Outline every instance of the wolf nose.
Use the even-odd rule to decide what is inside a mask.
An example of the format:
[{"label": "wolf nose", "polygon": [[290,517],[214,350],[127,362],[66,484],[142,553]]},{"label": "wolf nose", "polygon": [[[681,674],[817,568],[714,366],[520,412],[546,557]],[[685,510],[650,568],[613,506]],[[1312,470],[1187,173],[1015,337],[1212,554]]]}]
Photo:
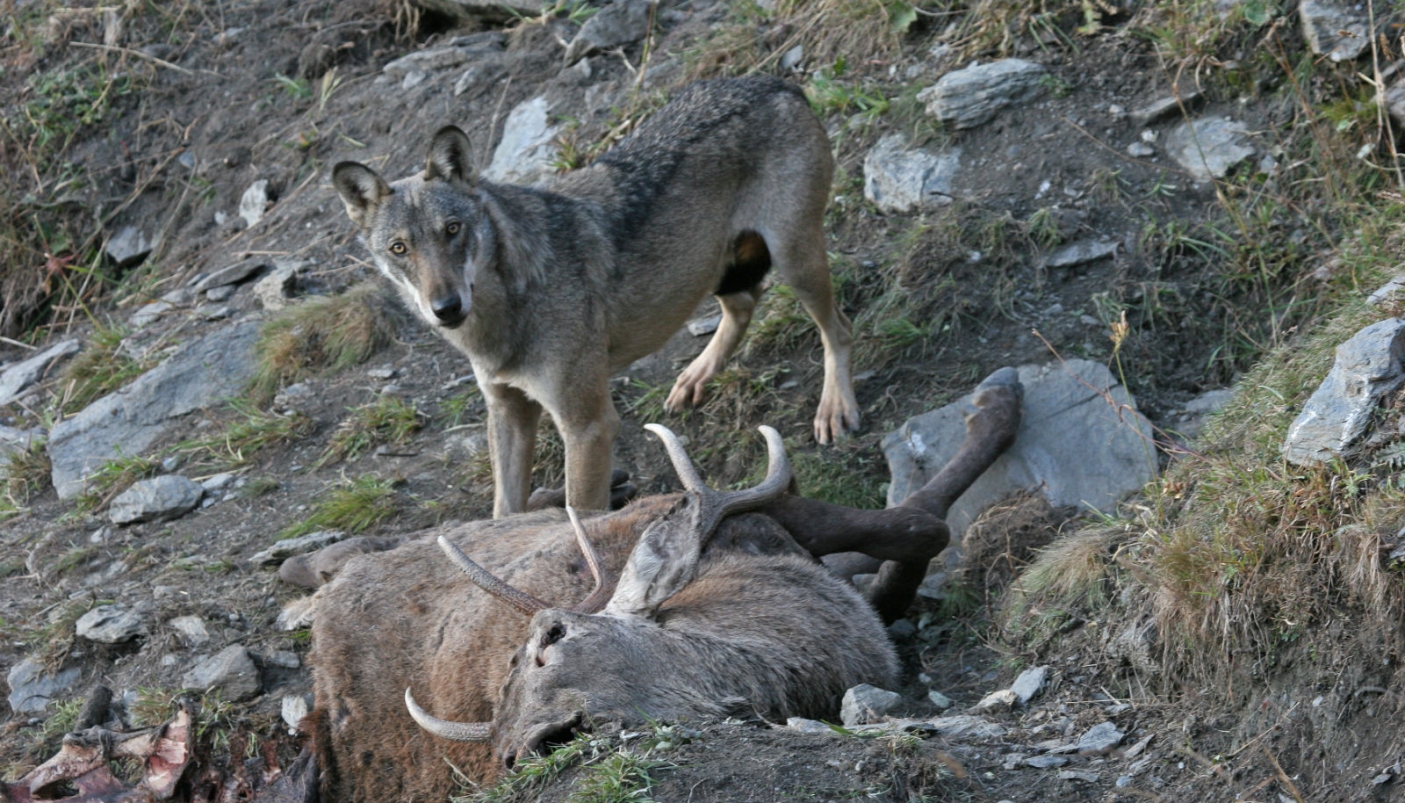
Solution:
[{"label": "wolf nose", "polygon": [[456,293],[436,298],[431,303],[432,311],[441,322],[452,322],[458,320],[462,315],[462,303],[459,295]]}]

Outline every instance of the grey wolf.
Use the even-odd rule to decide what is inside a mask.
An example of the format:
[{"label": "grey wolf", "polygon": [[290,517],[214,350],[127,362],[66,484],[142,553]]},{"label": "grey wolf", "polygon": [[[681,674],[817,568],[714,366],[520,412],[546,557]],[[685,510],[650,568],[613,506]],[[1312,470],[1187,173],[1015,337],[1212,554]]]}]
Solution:
[{"label": "grey wolf", "polygon": [[540,189],[490,183],[474,173],[467,135],[450,125],[434,136],[423,173],[391,183],[360,163],[342,162],[334,168],[333,183],[380,270],[427,323],[468,356],[487,404],[489,449],[494,477],[494,517],[524,510],[528,498],[536,428],[544,408],[563,435],[567,503],[579,509],[605,509],[610,501],[611,451],[620,423],[607,386],[610,375],[662,346],[710,292],[718,297],[723,319],[706,349],[680,374],[665,403],[670,412],[702,402],[706,384],[724,365],[743,337],[771,267],[790,286],[819,328],[824,351],[824,381],[813,432],[823,444],[859,427],[860,413],[851,385],[851,327],[833,299],[822,224],[834,166],[826,133],[798,88],[779,79],[756,77],[694,83],[596,162]]}]

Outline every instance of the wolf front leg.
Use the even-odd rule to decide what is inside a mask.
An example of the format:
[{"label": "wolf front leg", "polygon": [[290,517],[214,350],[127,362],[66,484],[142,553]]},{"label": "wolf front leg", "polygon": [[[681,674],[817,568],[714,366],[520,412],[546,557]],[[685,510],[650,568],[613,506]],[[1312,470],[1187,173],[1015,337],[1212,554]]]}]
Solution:
[{"label": "wolf front leg", "polygon": [[527,397],[521,390],[502,384],[480,383],[487,407],[489,452],[494,484],[494,498],[493,517],[499,518],[525,510],[530,490],[530,483],[536,432],[542,409],[541,405]]},{"label": "wolf front leg", "polygon": [[596,383],[582,382],[563,396],[566,402],[561,409],[551,411],[563,438],[565,449],[566,503],[574,508],[585,510],[606,510],[610,508],[612,447],[619,430],[620,419],[610,397],[607,380]]}]

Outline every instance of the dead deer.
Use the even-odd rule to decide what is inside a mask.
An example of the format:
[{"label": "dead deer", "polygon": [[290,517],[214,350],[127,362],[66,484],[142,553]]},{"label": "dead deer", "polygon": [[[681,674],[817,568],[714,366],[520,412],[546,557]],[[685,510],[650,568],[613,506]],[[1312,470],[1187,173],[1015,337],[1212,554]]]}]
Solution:
[{"label": "dead deer", "polygon": [[[686,719],[750,711],[772,720],[834,717],[845,689],[858,683],[891,684],[898,668],[882,621],[899,618],[911,602],[930,560],[946,546],[950,534],[942,519],[949,506],[1011,443],[1018,427],[1020,389],[1013,369],[1003,369],[981,383],[962,447],[948,465],[900,507],[877,511],[856,510],[792,495],[790,468],[777,433],[764,427],[770,461],[766,480],[745,492],[718,493],[706,487],[678,440],[661,427],[649,427],[663,439],[686,492],[640,499],[623,510],[580,521],[573,512],[544,511],[466,525],[388,552],[354,558],[319,594],[312,656],[317,706],[304,726],[312,733],[325,800],[442,799],[453,790],[452,764],[473,780],[489,780],[526,754],[542,751],[596,722]],[[859,551],[883,562],[866,599],[815,561],[818,556]],[[557,608],[541,599],[566,600]]]}]

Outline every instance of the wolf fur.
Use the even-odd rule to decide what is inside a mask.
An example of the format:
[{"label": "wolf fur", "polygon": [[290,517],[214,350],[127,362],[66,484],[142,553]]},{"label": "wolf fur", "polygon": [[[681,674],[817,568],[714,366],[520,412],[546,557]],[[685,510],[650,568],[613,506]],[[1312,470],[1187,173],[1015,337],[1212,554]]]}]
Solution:
[{"label": "wolf fur", "polygon": [[825,131],[796,87],[776,78],[756,77],[694,83],[610,152],[543,189],[495,184],[476,176],[466,134],[450,125],[434,136],[423,173],[390,184],[362,163],[336,164],[332,179],[375,262],[412,308],[469,357],[487,404],[495,518],[523,510],[528,499],[535,434],[542,409],[548,411],[564,438],[567,504],[584,509],[604,509],[610,502],[611,450],[620,424],[608,387],[608,376],[662,346],[709,292],[718,296],[723,318],[709,345],[680,375],[665,403],[670,411],[702,402],[706,382],[725,365],[748,325],[768,271],[773,265],[818,325],[824,350],[824,384],[813,430],[824,444],[859,426],[859,410],[851,386],[851,328],[834,301],[824,242],[823,219],[834,162]]}]

